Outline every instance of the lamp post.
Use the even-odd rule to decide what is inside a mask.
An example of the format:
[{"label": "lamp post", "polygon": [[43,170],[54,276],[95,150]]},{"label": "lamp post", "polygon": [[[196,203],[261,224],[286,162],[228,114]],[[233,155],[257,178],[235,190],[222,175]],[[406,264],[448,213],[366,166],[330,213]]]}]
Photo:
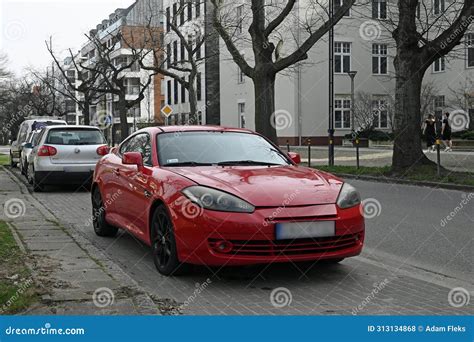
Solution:
[{"label": "lamp post", "polygon": [[357,71],[349,71],[348,74],[351,79],[351,128],[353,137],[354,139],[355,131],[354,109],[355,95],[355,76],[357,75]]},{"label": "lamp post", "polygon": [[329,23],[330,27],[329,32],[329,91],[329,105],[328,122],[329,126],[328,131],[328,162],[329,166],[334,166],[334,27],[333,23],[334,5],[334,0],[329,0]]},{"label": "lamp post", "polygon": [[357,168],[358,170],[360,166],[359,149],[359,139],[356,133],[355,128],[355,113],[354,109],[355,97],[355,76],[357,75],[357,71],[352,70],[348,72],[348,74],[351,79],[351,133],[353,145],[355,145],[356,149],[356,162]]}]

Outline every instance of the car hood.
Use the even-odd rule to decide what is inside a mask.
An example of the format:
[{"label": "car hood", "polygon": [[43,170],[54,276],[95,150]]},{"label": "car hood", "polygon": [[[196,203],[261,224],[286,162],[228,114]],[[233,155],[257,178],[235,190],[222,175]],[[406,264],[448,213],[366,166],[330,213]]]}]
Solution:
[{"label": "car hood", "polygon": [[308,168],[296,166],[266,167],[195,167],[171,168],[169,169],[191,180],[200,185],[214,188],[231,193],[243,199],[257,207],[301,206],[306,205],[331,204],[336,202],[341,186],[343,182],[334,176]]}]

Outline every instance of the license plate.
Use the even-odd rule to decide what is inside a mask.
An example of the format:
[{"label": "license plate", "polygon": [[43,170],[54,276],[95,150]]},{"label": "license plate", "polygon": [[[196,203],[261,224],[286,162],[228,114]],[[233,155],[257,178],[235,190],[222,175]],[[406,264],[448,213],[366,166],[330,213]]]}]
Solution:
[{"label": "license plate", "polygon": [[276,240],[294,239],[311,238],[328,237],[335,236],[335,221],[317,221],[315,222],[299,222],[277,223],[276,226]]}]

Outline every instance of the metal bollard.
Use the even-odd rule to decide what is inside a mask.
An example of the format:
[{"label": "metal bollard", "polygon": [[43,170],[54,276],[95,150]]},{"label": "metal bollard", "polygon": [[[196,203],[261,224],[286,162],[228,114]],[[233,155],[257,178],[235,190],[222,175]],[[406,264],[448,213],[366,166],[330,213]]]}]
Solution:
[{"label": "metal bollard", "polygon": [[437,154],[437,176],[440,177],[441,175],[441,161],[440,146],[441,142],[440,139],[438,139],[436,140]]},{"label": "metal bollard", "polygon": [[359,138],[356,138],[355,142],[356,148],[356,161],[357,169],[361,168],[360,167],[360,156],[359,145],[360,143]]},{"label": "metal bollard", "polygon": [[287,151],[289,154],[290,150],[290,147],[289,140],[286,141],[287,147]]},{"label": "metal bollard", "polygon": [[307,142],[308,146],[308,167],[311,167],[311,141],[309,138]]}]

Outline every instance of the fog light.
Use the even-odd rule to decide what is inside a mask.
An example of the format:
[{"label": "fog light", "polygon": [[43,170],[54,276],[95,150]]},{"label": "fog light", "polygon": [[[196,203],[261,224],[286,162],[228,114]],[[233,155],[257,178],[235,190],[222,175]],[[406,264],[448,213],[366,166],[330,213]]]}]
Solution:
[{"label": "fog light", "polygon": [[227,241],[221,241],[217,243],[217,249],[222,253],[227,253],[231,252],[233,248],[233,244]]}]

